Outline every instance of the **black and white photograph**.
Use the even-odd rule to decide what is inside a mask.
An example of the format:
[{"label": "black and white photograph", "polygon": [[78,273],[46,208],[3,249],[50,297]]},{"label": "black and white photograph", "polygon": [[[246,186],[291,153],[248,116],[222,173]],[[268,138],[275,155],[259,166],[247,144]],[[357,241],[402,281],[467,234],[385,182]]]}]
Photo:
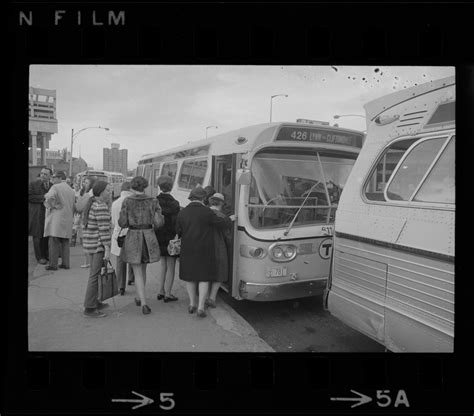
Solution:
[{"label": "black and white photograph", "polygon": [[455,179],[455,68],[451,66],[372,66],[182,65],[80,65],[32,64],[29,68],[29,103],[28,350],[32,352],[341,352],[453,352],[454,339]]}]

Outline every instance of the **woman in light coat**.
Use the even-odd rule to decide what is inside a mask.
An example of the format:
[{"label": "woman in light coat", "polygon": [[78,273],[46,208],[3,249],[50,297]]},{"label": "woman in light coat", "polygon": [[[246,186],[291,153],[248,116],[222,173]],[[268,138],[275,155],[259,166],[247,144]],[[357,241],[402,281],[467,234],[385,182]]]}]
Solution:
[{"label": "woman in light coat", "polygon": [[140,176],[132,178],[131,185],[133,195],[126,198],[122,204],[118,224],[121,228],[129,228],[120,254],[121,259],[126,263],[130,263],[132,267],[135,277],[135,286],[139,299],[135,298],[135,302],[137,306],[142,305],[142,314],[149,314],[151,310],[146,303],[145,287],[146,283],[146,269],[148,263],[158,262],[160,259],[160,251],[158,242],[153,228],[158,228],[163,225],[164,220],[158,200],[145,195],[144,191],[148,185],[148,181]]},{"label": "woman in light coat", "polygon": [[[78,235],[82,245],[82,241],[84,229],[83,222],[84,224],[84,217],[83,213],[93,195],[92,189],[95,183],[94,177],[88,177],[83,180],[83,184],[75,205],[75,209],[77,213],[81,214],[79,221],[78,228]],[[90,256],[84,249],[85,263],[79,267],[83,268],[88,268],[90,265]]]}]

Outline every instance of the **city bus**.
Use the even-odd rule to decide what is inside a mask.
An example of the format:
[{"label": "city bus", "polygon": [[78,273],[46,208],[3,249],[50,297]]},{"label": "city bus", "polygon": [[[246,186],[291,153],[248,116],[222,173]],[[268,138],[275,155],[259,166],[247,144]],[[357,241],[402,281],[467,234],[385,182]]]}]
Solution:
[{"label": "city bus", "polygon": [[395,352],[452,352],[454,335],[455,181],[455,78],[448,77],[387,95],[366,104],[367,138],[346,185],[338,207],[336,218],[332,268],[325,295],[325,305],[331,314]]},{"label": "city bus", "polygon": [[86,170],[75,175],[75,181],[81,189],[84,178],[95,177],[96,180],[101,180],[106,181],[111,184],[112,190],[112,198],[115,199],[120,197],[122,183],[126,180],[123,174],[119,172],[112,172],[101,170]]},{"label": "city bus", "polygon": [[149,181],[148,194],[154,197],[160,191],[156,180],[162,175],[169,175],[173,181],[172,194],[183,207],[187,205],[190,191],[196,186],[210,186],[224,195],[231,213],[237,216],[233,230],[232,273],[228,282],[224,287],[234,298],[258,301],[277,300],[322,295],[329,272],[334,217],[341,193],[364,140],[362,132],[331,126],[326,122],[299,119],[295,122],[268,123],[242,128],[172,149],[146,155],[139,160],[136,173]]}]

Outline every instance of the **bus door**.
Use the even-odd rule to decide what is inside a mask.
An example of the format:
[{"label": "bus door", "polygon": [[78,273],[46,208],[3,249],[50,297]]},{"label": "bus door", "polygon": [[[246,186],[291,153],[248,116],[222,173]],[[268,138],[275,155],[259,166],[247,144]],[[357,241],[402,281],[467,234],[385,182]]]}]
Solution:
[{"label": "bus door", "polygon": [[152,197],[155,197],[160,193],[158,185],[158,179],[160,175],[160,169],[161,165],[160,163],[156,163],[152,165],[153,171],[149,185]]},{"label": "bus door", "polygon": [[[212,169],[211,184],[216,191],[224,195],[225,203],[222,211],[227,215],[231,215],[238,212],[239,190],[235,183],[236,177],[235,173],[240,163],[241,155],[236,154],[213,156],[212,161]],[[232,229],[232,245],[229,250],[231,254],[229,260],[229,278],[227,282],[222,284],[223,288],[230,293],[233,297],[238,296],[238,283],[237,279],[238,253],[239,247],[236,241],[237,235],[237,221],[234,221]]]},{"label": "bus door", "polygon": [[147,164],[144,168],[143,177],[147,180],[149,185],[145,190],[145,194],[149,196],[153,196],[152,193],[152,166],[151,164]]}]

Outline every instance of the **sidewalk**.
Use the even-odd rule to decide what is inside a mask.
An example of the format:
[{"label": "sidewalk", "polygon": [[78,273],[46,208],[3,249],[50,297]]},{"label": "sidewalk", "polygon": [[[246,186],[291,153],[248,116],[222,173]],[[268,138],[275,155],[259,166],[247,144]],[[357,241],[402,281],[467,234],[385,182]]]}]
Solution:
[{"label": "sidewalk", "polygon": [[106,300],[110,307],[104,310],[108,316],[104,318],[88,318],[83,316],[83,304],[89,270],[78,267],[85,261],[81,246],[71,247],[71,270],[46,271],[44,266],[36,264],[32,250],[32,242],[30,237],[29,242],[28,334],[30,351],[99,351],[216,352],[273,352],[272,348],[260,338],[252,327],[229,306],[218,299],[216,309],[207,309],[208,317],[200,318],[187,312],[188,298],[184,283],[179,278],[175,278],[173,293],[180,299],[175,302],[165,303],[156,299],[157,289],[157,278],[160,263],[153,263],[147,267],[147,295],[148,303],[153,313],[144,316],[134,302],[135,286],[127,286],[125,295]]}]

